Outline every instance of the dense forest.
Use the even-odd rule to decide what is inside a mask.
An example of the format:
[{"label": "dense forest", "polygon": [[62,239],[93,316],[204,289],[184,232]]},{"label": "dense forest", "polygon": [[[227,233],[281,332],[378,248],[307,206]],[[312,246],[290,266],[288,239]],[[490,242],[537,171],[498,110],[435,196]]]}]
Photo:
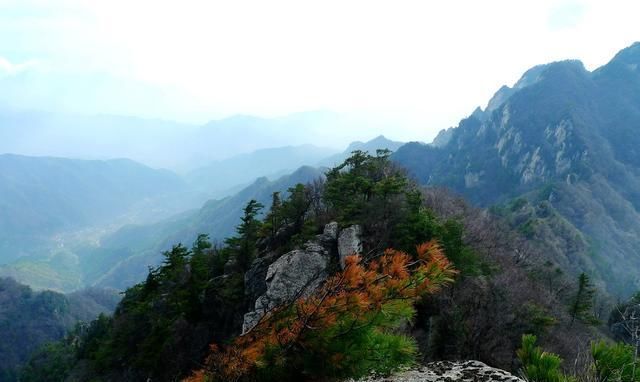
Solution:
[{"label": "dense forest", "polygon": [[111,312],[120,300],[120,296],[115,290],[87,289],[79,291],[66,295],[51,291],[34,291],[30,287],[20,284],[9,278],[0,278],[0,343],[0,381],[12,381],[18,379],[18,370],[40,346],[49,347],[48,343],[56,341],[62,338],[80,322],[89,322],[94,319],[100,314]]},{"label": "dense forest", "polygon": [[76,327],[63,340],[41,347],[20,371],[20,381],[52,381],[225,380],[312,380],[363,376],[372,371],[386,374],[406,365],[444,359],[475,359],[524,375],[532,381],[595,380],[636,380],[634,351],[630,344],[638,339],[633,329],[637,299],[624,304],[608,304],[585,273],[575,277],[562,271],[551,254],[508,221],[467,205],[464,201],[441,189],[419,187],[389,159],[389,150],[372,155],[359,151],[315,181],[290,188],[286,194],[274,193],[268,208],[253,200],[247,202],[235,235],[215,246],[202,234],[189,248],[179,243],[165,253],[161,266],[151,269],[144,281],[128,289],[112,316],[103,315],[89,324]]}]

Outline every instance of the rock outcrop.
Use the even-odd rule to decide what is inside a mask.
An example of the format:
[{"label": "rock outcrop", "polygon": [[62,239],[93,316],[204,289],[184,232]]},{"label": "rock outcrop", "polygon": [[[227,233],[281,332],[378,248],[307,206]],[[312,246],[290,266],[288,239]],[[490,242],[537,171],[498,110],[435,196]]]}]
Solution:
[{"label": "rock outcrop", "polygon": [[265,314],[276,307],[293,301],[298,298],[309,294],[325,281],[329,273],[328,268],[332,261],[339,260],[340,264],[344,269],[344,260],[346,256],[362,252],[361,227],[356,225],[340,230],[337,222],[331,222],[325,226],[323,233],[305,243],[302,249],[298,249],[288,252],[276,260],[272,254],[256,259],[245,275],[246,294],[249,299],[255,299],[254,309],[244,315],[243,334],[254,327]]},{"label": "rock outcrop", "polygon": [[335,245],[338,229],[337,223],[329,223],[322,234],[316,236],[315,240],[311,240],[305,243],[303,248],[290,251],[271,263],[265,271],[266,265],[271,259],[257,259],[250,270],[245,274],[245,284],[249,286],[251,290],[248,296],[254,295],[258,292],[265,291],[255,301],[254,310],[245,314],[243,326],[243,334],[252,329],[267,312],[276,307],[293,301],[298,298],[309,294],[326,280],[328,273],[327,269],[331,261],[332,249]]},{"label": "rock outcrop", "polygon": [[492,368],[481,362],[477,361],[451,362],[447,361],[441,361],[428,364],[422,367],[398,373],[388,377],[371,377],[360,380],[360,382],[434,382],[438,381],[459,382],[524,382],[523,380],[503,370]]},{"label": "rock outcrop", "polygon": [[358,253],[359,255],[362,251],[362,243],[361,239],[362,231],[361,227],[358,225],[354,225],[344,229],[339,233],[338,240],[338,252],[340,264],[343,269],[345,265],[345,257]]}]

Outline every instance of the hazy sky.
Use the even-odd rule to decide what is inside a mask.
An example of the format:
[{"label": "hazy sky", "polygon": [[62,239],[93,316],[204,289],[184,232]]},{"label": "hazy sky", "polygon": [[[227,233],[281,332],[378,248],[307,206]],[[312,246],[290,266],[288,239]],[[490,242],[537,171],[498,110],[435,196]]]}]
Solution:
[{"label": "hazy sky", "polygon": [[77,112],[129,114],[197,122],[238,113],[271,116],[307,110],[326,109],[347,112],[361,112],[402,121],[397,128],[382,132],[395,139],[429,140],[439,129],[454,125],[477,106],[484,105],[501,84],[513,84],[525,70],[534,65],[560,59],[580,58],[590,70],[605,63],[619,50],[640,39],[640,1],[516,1],[402,1],[297,0],[283,1],[134,1],[0,0],[0,106]]}]

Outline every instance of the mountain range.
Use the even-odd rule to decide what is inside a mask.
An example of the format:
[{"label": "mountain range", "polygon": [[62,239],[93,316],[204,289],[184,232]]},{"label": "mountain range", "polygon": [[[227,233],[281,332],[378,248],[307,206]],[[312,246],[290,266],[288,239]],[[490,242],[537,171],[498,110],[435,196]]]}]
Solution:
[{"label": "mountain range", "polygon": [[640,289],[640,279],[635,271],[640,268],[640,258],[636,250],[640,245],[640,79],[640,42],[620,51],[608,64],[591,72],[586,70],[581,62],[574,60],[556,62],[535,67],[527,71],[513,87],[502,87],[489,102],[485,110],[478,109],[454,129],[442,132],[435,145],[412,143],[403,146],[394,155],[395,160],[410,171],[421,184],[447,186],[480,206],[501,205],[521,196],[536,208],[543,205],[547,212],[541,212],[524,223],[539,240],[545,240],[542,234],[548,213],[556,213],[572,226],[570,232],[583,234],[580,241],[587,243],[561,252],[575,272],[583,271],[596,276],[613,294],[628,294]]},{"label": "mountain range", "polygon": [[[152,169],[129,160],[90,161],[43,157],[38,158],[4,154],[0,156],[0,259],[10,260],[27,255],[36,244],[56,239],[61,247],[65,244],[56,235],[72,230],[86,228],[111,222],[132,211],[136,205],[147,200],[185,191],[186,185],[178,176],[167,171]],[[156,205],[154,209],[164,209],[163,205]],[[173,211],[164,211],[167,215]]]},{"label": "mountain range", "polygon": [[285,193],[299,182],[305,184],[324,175],[323,163],[335,163],[357,149],[374,151],[383,148],[397,148],[402,144],[379,136],[367,142],[354,142],[341,153],[309,145],[284,147],[261,150],[212,163],[183,176],[164,170],[156,170],[129,160],[90,161],[56,158],[0,155],[0,195],[4,196],[0,208],[6,208],[0,219],[0,275],[8,276],[37,289],[51,289],[69,292],[86,286],[99,285],[123,289],[140,280],[149,266],[161,260],[161,253],[177,242],[192,243],[200,232],[208,234],[212,240],[220,241],[234,233],[245,204],[252,198],[268,206],[273,192]]},{"label": "mountain range", "polygon": [[[118,215],[136,203],[144,213],[161,205],[174,212],[191,210],[211,198],[203,207],[166,220],[171,214],[155,214],[156,219],[129,218],[128,222],[139,225],[102,232],[97,240],[75,243],[72,257],[52,253],[45,264],[76,262],[77,252],[89,248],[100,248],[102,258],[112,263],[137,257],[141,251],[163,251],[171,240],[190,241],[199,228],[219,240],[230,234],[238,218],[242,199],[257,189],[286,191],[264,179],[251,184],[258,176],[281,177],[303,165],[334,166],[356,149],[371,151],[383,146],[394,151],[393,159],[411,173],[420,184],[449,187],[480,207],[491,207],[522,231],[542,242],[552,243],[559,262],[572,272],[587,272],[614,295],[627,295],[640,287],[640,279],[631,271],[640,265],[635,249],[640,245],[640,134],[640,44],[636,43],[620,52],[607,64],[593,71],[587,71],[579,60],[568,60],[537,66],[529,70],[512,86],[502,86],[483,109],[477,108],[455,128],[443,130],[432,144],[392,142],[381,136],[367,143],[355,142],[341,153],[311,145],[264,149],[212,162],[205,161],[182,178],[164,171],[147,169],[128,161],[85,162],[119,169],[124,175],[114,179],[83,177],[81,165],[73,170],[61,170],[61,162],[70,167],[71,160],[47,159],[33,169],[19,170],[30,163],[27,157],[2,156],[4,180],[0,189],[4,195],[3,249],[13,260],[25,253],[24,242],[37,247],[43,238],[24,239],[15,232],[37,232],[49,237],[56,227],[77,228]],[[265,140],[266,131],[294,131],[291,126],[309,120],[329,122],[336,116],[306,114],[270,121],[241,116],[191,129],[190,155],[226,144],[236,133],[250,138],[244,147],[248,150],[255,141]],[[23,262],[1,272],[28,282],[42,273],[41,264],[33,271],[31,262]],[[69,191],[45,176],[58,171],[83,184],[68,183]],[[54,191],[47,196],[54,199],[40,201],[39,187]],[[216,212],[194,224],[197,214],[207,210]],[[123,237],[132,238],[135,231],[136,243],[125,245]],[[61,268],[47,270],[44,274],[57,274]],[[269,192],[263,191],[260,201],[268,200]],[[175,199],[191,201],[176,206]],[[259,133],[258,126],[272,126]],[[169,134],[167,139],[181,142]],[[228,150],[243,151],[229,145]],[[26,272],[34,277],[21,277]],[[162,194],[175,197],[158,198]],[[293,185],[282,179],[281,184]],[[164,131],[177,131],[168,127]]]},{"label": "mountain range", "polygon": [[[515,369],[514,356],[524,333],[535,333],[556,352],[575,360],[589,341],[604,337],[604,324],[595,329],[615,306],[609,302],[627,297],[640,289],[640,255],[640,117],[640,42],[620,51],[608,64],[590,72],[576,59],[531,67],[513,86],[502,86],[484,108],[477,108],[456,127],[442,131],[431,144],[393,142],[381,136],[367,142],[353,142],[343,153],[313,145],[284,146],[268,132],[292,130],[305,116],[268,122],[241,116],[195,128],[179,140],[170,126],[162,154],[180,152],[167,161],[193,166],[180,174],[154,169],[130,160],[88,160],[1,155],[0,164],[0,273],[39,289],[78,290],[88,286],[128,291],[112,317],[92,322],[89,332],[75,331],[64,341],[30,359],[29,366],[56,364],[58,355],[70,351],[66,372],[137,380],[141,376],[187,376],[193,369],[193,359],[204,359],[215,336],[228,340],[239,334],[244,316],[274,294],[292,289],[308,269],[300,257],[323,257],[322,276],[337,271],[347,246],[377,256],[390,246],[411,250],[417,242],[435,239],[429,246],[443,249],[455,268],[447,293],[431,296],[412,310],[406,329],[427,357],[488,359],[494,365]],[[61,337],[77,320],[87,320],[113,308],[114,294],[97,289],[65,295],[50,291],[36,292],[8,278],[0,281],[0,328],[17,348],[0,347],[0,358],[12,361],[3,378],[19,378],[13,366],[23,363],[36,344]],[[268,207],[249,219],[240,220],[250,199]],[[356,149],[373,153],[380,148],[395,151],[391,156],[350,155]],[[287,199],[290,188],[305,183],[302,199]],[[204,241],[189,250],[176,244],[192,245],[202,233],[214,243]],[[440,186],[454,191],[480,209],[439,190]],[[232,133],[251,138],[231,146]],[[277,214],[265,215],[272,200],[276,200]],[[88,339],[90,344],[78,353],[74,344]],[[327,169],[349,158],[347,165],[327,173]],[[224,158],[224,150],[244,154]]]},{"label": "mountain range", "polygon": [[[332,154],[337,152],[348,143],[389,126],[388,122],[373,121],[361,116],[323,111],[315,111],[296,113],[280,117],[266,118],[244,115],[238,115],[201,124],[193,124],[115,115],[82,115],[35,111],[20,111],[4,108],[0,105],[0,153],[10,153],[31,156],[46,156],[103,160],[115,158],[127,158],[154,168],[165,168],[183,174],[232,157],[265,149],[312,144],[319,147],[329,147],[327,153]],[[329,130],[337,133],[329,136]]]}]

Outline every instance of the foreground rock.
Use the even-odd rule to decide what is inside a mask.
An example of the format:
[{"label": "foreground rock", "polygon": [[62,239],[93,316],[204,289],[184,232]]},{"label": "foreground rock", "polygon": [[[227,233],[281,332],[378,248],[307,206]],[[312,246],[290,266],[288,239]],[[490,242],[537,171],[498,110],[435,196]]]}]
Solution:
[{"label": "foreground rock", "polygon": [[523,380],[514,376],[508,372],[490,367],[479,361],[470,361],[456,362],[442,361],[428,364],[419,368],[403,372],[398,373],[389,377],[372,377],[360,380],[359,382],[433,382],[438,381],[461,382],[524,382]]},{"label": "foreground rock", "polygon": [[327,269],[331,260],[331,253],[337,237],[337,223],[330,223],[325,228],[323,234],[317,235],[315,239],[305,243],[302,249],[297,249],[289,252],[274,261],[269,258],[257,259],[245,276],[245,283],[248,287],[247,291],[249,296],[254,296],[261,293],[255,301],[254,309],[244,315],[243,333],[247,332],[253,328],[267,312],[277,307],[291,302],[300,297],[307,296],[326,280],[328,274]]},{"label": "foreground rock", "polygon": [[361,241],[362,229],[359,225],[354,225],[344,229],[339,233],[338,240],[338,251],[340,264],[343,270],[345,266],[345,257],[353,255],[362,253],[363,245]]},{"label": "foreground rock", "polygon": [[344,260],[347,256],[362,252],[363,244],[361,240],[362,228],[357,225],[351,226],[341,230],[337,222],[330,222],[324,228],[323,233],[306,242],[301,249],[293,250],[276,259],[273,254],[256,259],[249,270],[245,275],[246,296],[251,300],[256,300],[253,309],[244,315],[243,334],[252,329],[267,312],[281,305],[289,303],[300,297],[307,296],[325,281],[329,274],[328,268],[332,261],[337,259],[344,269]]}]

